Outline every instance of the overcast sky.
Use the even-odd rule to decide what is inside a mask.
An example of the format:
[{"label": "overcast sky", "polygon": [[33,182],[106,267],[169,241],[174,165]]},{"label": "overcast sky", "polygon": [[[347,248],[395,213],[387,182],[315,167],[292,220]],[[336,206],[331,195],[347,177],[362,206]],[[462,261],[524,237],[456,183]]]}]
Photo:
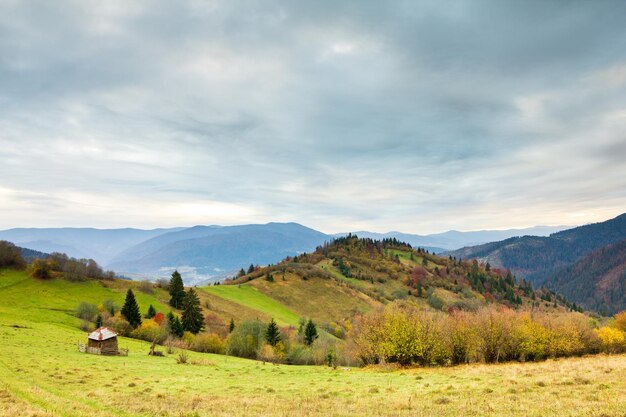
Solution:
[{"label": "overcast sky", "polygon": [[35,226],[148,227],[295,221],[326,232],[355,230],[429,232],[587,223],[607,219],[626,211],[626,4],[622,1],[322,1],[60,1],[0,0],[0,228]]}]

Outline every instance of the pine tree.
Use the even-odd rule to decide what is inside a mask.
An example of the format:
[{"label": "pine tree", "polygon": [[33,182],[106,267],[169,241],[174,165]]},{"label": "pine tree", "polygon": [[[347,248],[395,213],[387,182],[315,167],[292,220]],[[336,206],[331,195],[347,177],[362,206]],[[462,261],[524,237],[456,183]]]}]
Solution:
[{"label": "pine tree", "polygon": [[238,273],[238,277],[241,277],[245,275],[246,273],[244,269],[242,267]]},{"label": "pine tree", "polygon": [[123,307],[121,313],[126,319],[133,328],[137,328],[142,322],[139,307],[136,301],[133,291],[129,288],[127,292],[125,302]]},{"label": "pine tree", "polygon": [[304,332],[305,336],[304,341],[305,339],[305,344],[310,345],[312,345],[314,341],[318,338],[318,335],[316,326],[313,321],[309,319],[306,325]]},{"label": "pine tree", "polygon": [[179,309],[182,307],[185,294],[184,286],[181,275],[178,271],[174,271],[171,278],[169,288],[169,292],[171,296],[169,303],[173,308]]},{"label": "pine tree", "polygon": [[152,304],[150,305],[147,312],[145,316],[145,318],[150,319],[155,317],[156,315],[156,311]]},{"label": "pine tree", "polygon": [[248,267],[247,273],[249,274],[255,271],[255,268],[253,264],[250,264],[249,269]]},{"label": "pine tree", "polygon": [[235,328],[235,324],[233,319],[231,317],[231,320],[229,326],[229,333],[232,333]]},{"label": "pine tree", "polygon": [[182,323],[184,330],[196,334],[202,330],[204,323],[204,319],[201,308],[199,298],[193,288],[190,288],[186,294],[183,303]]},{"label": "pine tree", "polygon": [[103,323],[103,319],[100,313],[99,312],[96,318],[96,328],[98,328],[102,327]]},{"label": "pine tree", "polygon": [[170,311],[167,316],[168,327],[171,334],[178,337],[182,337],[184,332],[184,329],[182,323],[177,315],[175,315]]},{"label": "pine tree", "polygon": [[265,338],[268,344],[272,346],[276,346],[277,343],[281,340],[281,336],[280,331],[274,319],[272,318],[268,326],[266,331]]}]

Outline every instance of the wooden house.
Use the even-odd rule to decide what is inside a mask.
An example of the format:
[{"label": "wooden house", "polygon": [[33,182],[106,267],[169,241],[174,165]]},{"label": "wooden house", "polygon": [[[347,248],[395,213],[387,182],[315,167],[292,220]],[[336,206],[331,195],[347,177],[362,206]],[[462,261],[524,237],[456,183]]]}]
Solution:
[{"label": "wooden house", "polygon": [[87,351],[91,353],[99,353],[105,355],[119,355],[117,333],[105,327],[100,327],[88,335],[88,340]]}]

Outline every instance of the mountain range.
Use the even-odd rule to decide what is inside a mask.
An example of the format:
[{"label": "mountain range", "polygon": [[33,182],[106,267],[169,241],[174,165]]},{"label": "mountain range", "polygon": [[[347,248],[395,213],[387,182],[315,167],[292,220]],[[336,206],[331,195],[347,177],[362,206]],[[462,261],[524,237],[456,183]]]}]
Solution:
[{"label": "mountain range", "polygon": [[[92,258],[106,268],[128,277],[139,279],[169,276],[175,268],[183,272],[187,283],[195,284],[230,276],[238,269],[253,264],[265,265],[278,262],[286,257],[312,251],[318,246],[344,234],[329,235],[295,223],[270,223],[233,226],[201,226],[146,230],[130,228],[122,229],[68,228],[19,228],[0,231],[0,240],[6,240],[23,247],[46,253],[61,252],[77,258]],[[420,235],[397,232],[379,233],[364,231],[352,232],[359,236],[377,239],[394,238],[436,253],[478,243],[527,234],[547,235],[564,227],[540,226],[528,229],[488,230],[468,232],[451,231],[432,235]]]},{"label": "mountain range", "polygon": [[626,213],[605,222],[586,225],[554,233],[547,237],[528,236],[516,237],[448,252],[450,256],[465,259],[478,259],[495,267],[509,269],[516,275],[529,280],[536,285],[542,285],[561,293],[588,308],[607,313],[611,313],[626,308],[625,274],[626,266]]}]

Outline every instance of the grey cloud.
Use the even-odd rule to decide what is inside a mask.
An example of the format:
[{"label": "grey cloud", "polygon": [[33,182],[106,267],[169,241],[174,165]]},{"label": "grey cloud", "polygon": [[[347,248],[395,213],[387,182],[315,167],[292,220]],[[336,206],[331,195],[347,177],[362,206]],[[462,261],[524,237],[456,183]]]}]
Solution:
[{"label": "grey cloud", "polygon": [[[96,211],[75,213],[76,222],[125,226],[167,226],[172,224],[292,220],[330,231],[364,228],[426,233],[451,228],[470,229],[571,223],[595,220],[622,211],[626,200],[626,159],[621,158],[626,122],[620,113],[626,111],[626,79],[618,69],[626,65],[626,32],[622,20],[626,7],[623,2],[499,1],[463,1],[444,5],[435,1],[367,2],[195,1],[182,4],[169,2],[80,2],[6,1],[0,4],[0,189],[13,190],[0,227],[18,226],[31,203],[13,193],[25,191],[55,199],[55,210],[36,209],[30,213],[42,225],[66,224],[61,204],[72,206],[77,198]],[[222,202],[247,208],[235,216],[179,218],[166,211],[127,217],[142,224],[127,224],[118,217],[107,217],[107,195],[115,196],[118,212],[135,212],[141,201],[154,207],[186,203]]]}]

